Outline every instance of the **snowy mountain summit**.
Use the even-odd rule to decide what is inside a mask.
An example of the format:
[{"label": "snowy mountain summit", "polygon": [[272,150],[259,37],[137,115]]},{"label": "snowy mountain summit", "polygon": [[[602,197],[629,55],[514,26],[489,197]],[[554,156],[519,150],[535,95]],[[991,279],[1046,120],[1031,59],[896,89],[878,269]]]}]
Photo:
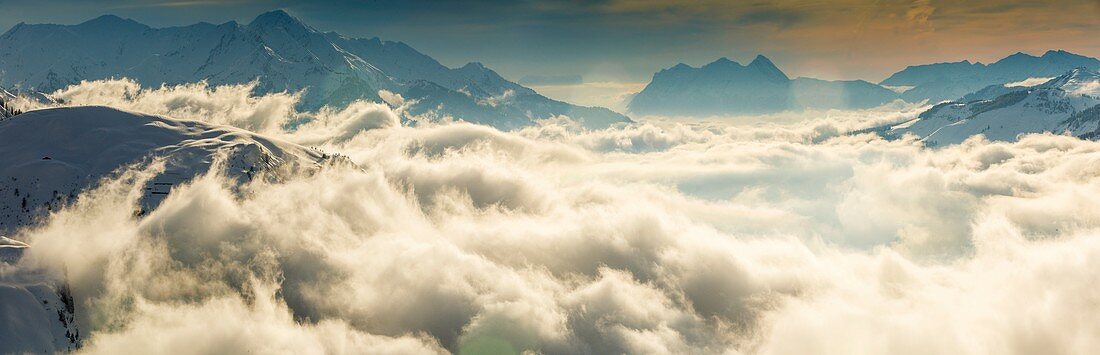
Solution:
[{"label": "snowy mountain summit", "polygon": [[914,120],[892,128],[887,133],[892,136],[914,134],[930,145],[943,145],[959,143],[971,136],[981,134],[992,140],[1015,140],[1019,134],[1045,132],[1066,133],[1087,138],[1094,138],[1100,130],[1100,74],[1093,70],[1078,68],[1038,85],[1026,87],[998,85],[991,86],[968,96],[974,100],[946,102],[934,106]]},{"label": "snowy mountain summit", "polygon": [[416,103],[408,110],[414,114],[428,113],[437,117],[448,116],[503,128],[512,128],[531,124],[534,120],[559,115],[569,116],[591,127],[601,127],[630,119],[604,108],[582,107],[546,98],[525,87],[507,80],[479,63],[471,63],[459,68],[449,68],[403,43],[370,38],[349,38],[334,32],[321,32],[280,9],[262,14],[247,24],[229,22],[218,25],[203,23],[180,27],[153,28],[132,20],[107,15],[76,25],[18,24],[0,36],[0,86],[29,91],[51,92],[82,81],[126,76],[146,86],[189,83],[205,80],[212,85],[258,82],[257,94],[284,91],[304,91],[301,108],[311,110],[324,106],[341,106],[358,99],[380,101],[379,90],[395,92]]}]

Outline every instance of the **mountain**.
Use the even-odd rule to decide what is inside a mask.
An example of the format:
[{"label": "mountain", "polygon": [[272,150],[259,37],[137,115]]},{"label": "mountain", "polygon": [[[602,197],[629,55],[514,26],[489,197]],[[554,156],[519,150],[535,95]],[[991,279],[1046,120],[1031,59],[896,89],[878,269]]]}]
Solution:
[{"label": "mountain", "polygon": [[[242,181],[259,178],[280,179],[287,172],[311,171],[327,161],[337,159],[308,148],[231,127],[131,113],[110,108],[93,106],[48,109],[26,112],[0,121],[0,182],[0,193],[7,197],[0,199],[0,234],[32,225],[51,211],[70,202],[81,193],[124,167],[149,161],[153,157],[164,161],[164,169],[149,179],[140,198],[138,216],[154,208],[166,197],[174,185],[191,179],[215,168],[232,178]],[[75,318],[79,314],[64,281],[44,278],[0,279],[0,312],[5,320],[0,323],[0,353],[49,353],[76,349],[81,339]],[[0,236],[0,271],[8,264],[17,263],[28,246],[19,241]]]},{"label": "mountain", "polygon": [[513,128],[530,124],[535,120],[556,115],[567,115],[595,128],[630,120],[605,108],[581,107],[549,99],[504,78],[479,63],[471,63],[459,68],[449,68],[403,43],[370,38],[350,38],[334,32],[320,32],[282,10],[263,13],[247,24],[230,22],[218,25],[203,23],[180,27],[153,28],[132,20],[107,15],[76,25],[18,24],[0,37],[0,86],[29,91],[50,92],[82,81],[118,77],[131,78],[146,86],[189,83],[205,80],[212,84],[236,84],[258,80],[257,93],[305,90],[301,105],[303,110],[313,110],[326,105],[341,106],[358,99],[379,100],[378,90],[386,90],[416,101],[410,111],[417,113],[433,112],[504,128]]},{"label": "mountain", "polygon": [[630,112],[642,114],[700,116],[772,113],[792,109],[863,108],[877,106],[897,98],[897,93],[866,81],[829,81],[806,78],[791,79],[763,55],[759,55],[746,66],[723,57],[698,69],[682,63],[658,72],[644,89],[633,97],[628,106]]},{"label": "mountain", "polygon": [[1100,130],[1100,73],[1079,67],[1042,84],[1029,87],[1015,87],[1003,85],[999,88],[989,87],[967,96],[976,100],[946,102],[934,106],[914,120],[892,128],[888,132],[888,136],[899,136],[909,133],[919,137],[929,145],[945,145],[958,143],[974,135],[981,134],[992,140],[1015,140],[1019,134],[1045,132],[1066,133],[1087,138],[1097,135]]},{"label": "mountain", "polygon": [[1017,82],[1032,78],[1051,78],[1076,68],[1086,68],[1092,70],[1100,70],[1100,60],[1063,51],[1051,50],[1038,57],[1023,53],[1014,54],[988,65],[980,63],[972,63],[968,61],[911,66],[890,76],[878,84],[886,86],[904,87],[909,88],[901,94],[901,98],[910,102],[919,102],[925,100],[934,103],[946,100],[957,100],[965,95],[990,86]]},{"label": "mountain", "polygon": [[328,158],[320,152],[290,143],[231,127],[127,112],[105,107],[89,106],[37,110],[24,113],[0,121],[0,139],[4,144],[0,149],[0,194],[7,197],[0,200],[0,235],[32,224],[48,212],[66,203],[85,190],[122,167],[143,162],[152,157],[165,159],[165,170],[150,181],[141,202],[145,211],[157,206],[172,186],[209,170],[219,155],[226,154],[224,170],[229,176],[240,179],[251,179],[263,172],[275,173],[285,169],[312,168]]}]

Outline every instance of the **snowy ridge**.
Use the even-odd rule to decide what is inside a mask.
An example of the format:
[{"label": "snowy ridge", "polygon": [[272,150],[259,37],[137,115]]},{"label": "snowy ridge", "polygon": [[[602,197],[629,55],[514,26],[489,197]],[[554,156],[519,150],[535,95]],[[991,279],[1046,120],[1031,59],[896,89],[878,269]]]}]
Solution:
[{"label": "snowy ridge", "polygon": [[[107,15],[76,25],[16,25],[0,37],[0,86],[26,91],[51,92],[82,81],[126,76],[146,86],[191,83],[203,80],[215,85],[247,83],[258,79],[257,93],[304,90],[302,109],[312,110],[325,106],[341,106],[358,99],[380,101],[379,90],[387,90],[418,101],[412,111],[422,113],[430,111],[506,128],[531,124],[534,120],[559,115],[567,115],[593,126],[604,126],[629,119],[606,109],[575,106],[546,98],[529,89],[509,81],[477,62],[452,69],[400,42],[345,37],[334,32],[321,33],[280,9],[262,14],[246,25],[230,22],[218,25],[203,23],[180,27],[152,28],[128,19]],[[434,82],[443,93],[415,91],[421,81]],[[505,97],[506,92],[511,99],[494,101],[495,105],[481,104],[491,98]]]},{"label": "snowy ridge", "polygon": [[910,66],[883,80],[879,85],[896,86],[911,86],[912,88],[902,93],[901,98],[910,102],[919,102],[925,100],[935,103],[947,100],[955,100],[968,101],[963,96],[980,90],[987,87],[1013,83],[1021,83],[1028,79],[1054,77],[1076,68],[1084,68],[1095,71],[1100,69],[1100,60],[1060,50],[1051,50],[1038,57],[1023,53],[1016,53],[990,64],[976,63],[966,61]]},{"label": "snowy ridge", "polygon": [[73,199],[83,191],[118,169],[154,157],[165,159],[166,170],[151,181],[142,202],[143,208],[150,209],[162,200],[174,185],[188,180],[207,171],[221,154],[226,154],[226,173],[238,179],[251,179],[262,172],[276,172],[280,169],[312,168],[326,158],[317,151],[231,127],[127,112],[105,107],[69,107],[31,111],[0,122],[0,187],[0,194],[7,196],[0,200],[0,234],[35,223],[37,219]]},{"label": "snowy ridge", "polygon": [[955,144],[975,135],[982,134],[992,140],[1015,140],[1020,134],[1045,132],[1064,133],[1081,136],[1098,131],[1100,121],[1088,113],[1095,111],[1100,102],[1100,74],[1089,69],[1078,68],[1039,85],[1028,87],[990,87],[967,96],[976,100],[940,103],[922,114],[915,121],[889,130],[888,134],[894,137],[912,133],[931,145]]}]

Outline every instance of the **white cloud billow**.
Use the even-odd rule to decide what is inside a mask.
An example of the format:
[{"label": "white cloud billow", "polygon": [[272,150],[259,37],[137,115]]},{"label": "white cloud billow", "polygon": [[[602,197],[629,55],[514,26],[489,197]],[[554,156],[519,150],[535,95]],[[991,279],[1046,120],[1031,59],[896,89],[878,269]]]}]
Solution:
[{"label": "white cloud billow", "polygon": [[[65,270],[78,302],[78,319],[90,333],[83,351],[95,353],[184,352],[426,353],[530,350],[543,353],[691,353],[832,354],[1087,353],[1100,348],[1100,275],[1100,198],[1100,143],[1047,134],[1026,135],[1017,142],[991,142],[978,137],[955,146],[929,150],[913,140],[885,141],[869,134],[849,136],[846,132],[914,117],[917,107],[902,107],[770,116],[767,123],[724,120],[697,122],[651,119],[622,128],[587,132],[564,118],[510,133],[463,123],[400,125],[403,112],[379,104],[355,103],[346,109],[304,114],[293,110],[296,94],[250,97],[247,86],[212,88],[200,84],[148,90],[116,81],[84,84],[61,92],[69,104],[100,104],[250,128],[345,155],[358,166],[333,166],[279,183],[257,180],[235,190],[226,178],[211,174],[175,189],[158,209],[139,219],[128,213],[141,185],[111,179],[47,221],[14,237],[29,242],[31,251],[9,274]],[[127,173],[138,178],[148,175],[140,166]]]}]

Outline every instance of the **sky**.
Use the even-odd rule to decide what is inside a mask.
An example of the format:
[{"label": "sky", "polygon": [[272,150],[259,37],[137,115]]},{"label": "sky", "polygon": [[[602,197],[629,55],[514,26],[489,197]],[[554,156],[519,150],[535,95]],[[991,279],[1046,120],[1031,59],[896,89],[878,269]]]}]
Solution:
[{"label": "sky", "polygon": [[[16,310],[0,327],[0,352],[41,352],[63,323],[79,329],[82,354],[273,353],[420,353],[923,354],[1089,354],[1100,347],[1100,149],[1100,142],[1046,131],[995,142],[979,135],[958,144],[930,148],[913,136],[885,140],[873,131],[918,119],[928,104],[898,102],[863,110],[794,111],[735,119],[646,118],[594,131],[557,116],[511,132],[448,119],[402,124],[409,104],[395,94],[385,104],[358,101],[345,107],[299,113],[301,95],[285,92],[257,93],[252,84],[141,86],[128,79],[88,80],[50,94],[59,100],[13,99],[25,113],[0,125],[0,193],[29,196],[34,212],[24,206],[11,239],[26,243],[15,263],[0,263],[0,313]],[[1097,3],[1034,2],[942,4],[934,2],[819,3],[629,2],[412,3],[176,2],[0,2],[0,21],[75,23],[108,12],[158,26],[234,20],[245,22],[269,8],[283,8],[319,29],[405,41],[451,66],[478,60],[514,79],[526,75],[583,75],[611,95],[678,61],[698,65],[724,55],[742,62],[762,52],[793,76],[878,79],[909,64],[962,59],[989,61],[1019,51],[1038,54],[1052,47],[1097,57]],[[173,184],[156,209],[140,209],[151,185]],[[0,211],[14,211],[21,200],[0,198]],[[67,199],[56,187],[73,189]]]},{"label": "sky", "polygon": [[162,0],[152,1],[0,0],[0,27],[9,28],[18,22],[74,24],[104,14],[115,14],[157,27],[189,24],[201,21],[219,23],[233,20],[246,23],[262,12],[282,8],[318,29],[358,37],[376,37],[402,41],[452,67],[478,60],[514,81],[528,75],[580,75],[588,82],[646,83],[655,71],[681,63],[700,66],[723,56],[747,64],[757,53],[766,55],[791,76],[878,81],[908,65],[967,59],[986,62],[1020,51],[1038,55],[1049,49],[1062,49],[1089,56],[1100,56],[1100,0],[1009,1],[857,0],[810,1],[804,0],[756,1],[676,1],[636,0],[418,1]]}]

